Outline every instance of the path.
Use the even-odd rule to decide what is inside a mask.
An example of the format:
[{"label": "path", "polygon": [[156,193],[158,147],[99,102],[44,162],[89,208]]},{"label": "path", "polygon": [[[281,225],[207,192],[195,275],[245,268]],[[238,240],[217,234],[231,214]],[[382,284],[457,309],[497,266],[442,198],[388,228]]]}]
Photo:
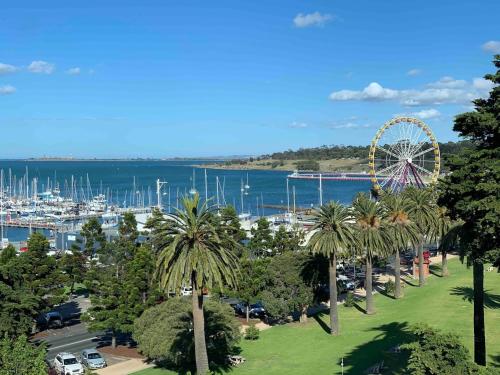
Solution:
[{"label": "path", "polygon": [[102,369],[95,371],[96,374],[101,375],[125,375],[140,371],[155,366],[152,364],[148,364],[144,362],[140,359],[134,359],[130,359]]}]

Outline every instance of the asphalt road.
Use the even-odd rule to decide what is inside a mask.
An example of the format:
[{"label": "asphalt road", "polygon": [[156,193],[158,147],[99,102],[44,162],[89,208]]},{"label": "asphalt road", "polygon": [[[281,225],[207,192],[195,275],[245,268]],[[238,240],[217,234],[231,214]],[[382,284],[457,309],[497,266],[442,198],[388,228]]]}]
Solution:
[{"label": "asphalt road", "polygon": [[[77,297],[53,309],[60,312],[65,322],[65,326],[58,329],[49,329],[38,334],[35,342],[45,342],[47,346],[47,359],[51,365],[57,353],[64,352],[73,353],[78,359],[82,350],[92,348],[97,348],[109,345],[112,338],[103,331],[99,332],[89,332],[85,323],[80,322],[80,315],[87,309],[90,304],[89,298],[81,297]],[[124,360],[124,358],[103,354],[109,366],[110,365]]]}]

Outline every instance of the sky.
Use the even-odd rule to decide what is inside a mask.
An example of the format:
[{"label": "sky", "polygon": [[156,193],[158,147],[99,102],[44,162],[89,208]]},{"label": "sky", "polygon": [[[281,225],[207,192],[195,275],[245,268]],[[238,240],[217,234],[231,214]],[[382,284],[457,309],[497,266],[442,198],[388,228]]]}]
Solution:
[{"label": "sky", "polygon": [[137,0],[19,1],[2,4],[0,23],[0,158],[55,156],[92,157],[168,157],[254,155],[303,147],[339,144],[367,145],[382,124],[396,115],[412,115],[420,118],[431,127],[439,141],[458,140],[452,129],[454,115],[472,109],[470,99],[487,95],[492,86],[481,77],[493,71],[492,56],[500,52],[500,0],[464,1],[339,0],[197,1]]}]

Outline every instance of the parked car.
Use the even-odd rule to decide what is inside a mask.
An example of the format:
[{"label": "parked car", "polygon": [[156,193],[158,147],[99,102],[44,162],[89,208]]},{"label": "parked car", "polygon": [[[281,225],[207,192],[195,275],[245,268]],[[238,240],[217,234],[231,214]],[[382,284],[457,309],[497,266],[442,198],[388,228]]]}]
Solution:
[{"label": "parked car", "polygon": [[182,287],[181,290],[181,295],[184,296],[191,296],[192,294],[192,287]]},{"label": "parked car", "polygon": [[60,375],[84,375],[84,369],[82,365],[73,354],[64,352],[56,355],[54,362],[54,368],[56,372]]},{"label": "parked car", "polygon": [[107,364],[105,360],[101,354],[95,349],[86,349],[81,352],[81,360],[83,365],[90,369],[98,369],[103,368],[107,366]]},{"label": "parked car", "polygon": [[[249,307],[249,316],[253,318],[263,318],[266,314],[265,308],[263,306],[260,302],[256,302],[258,303],[252,304]],[[247,310],[247,304],[245,303],[239,303],[234,306],[235,313],[242,316],[246,316]]]},{"label": "parked car", "polygon": [[64,320],[61,313],[57,311],[50,311],[48,312],[40,315],[37,320],[37,324],[39,329],[42,330],[53,328],[62,328],[64,325]]}]

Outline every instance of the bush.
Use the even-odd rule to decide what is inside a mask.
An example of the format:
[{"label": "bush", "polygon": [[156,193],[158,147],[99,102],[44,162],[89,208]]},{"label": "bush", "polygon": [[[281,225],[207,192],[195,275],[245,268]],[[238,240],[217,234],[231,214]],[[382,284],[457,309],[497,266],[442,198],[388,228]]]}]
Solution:
[{"label": "bush", "polygon": [[395,291],[395,284],[391,279],[384,284],[385,288],[385,290],[386,294],[391,295],[393,295]]},{"label": "bush", "polygon": [[252,325],[248,327],[245,333],[245,339],[248,340],[255,340],[259,339],[260,332],[258,328],[255,327],[255,325]]},{"label": "bush", "polygon": [[413,338],[412,342],[400,346],[410,352],[407,368],[413,374],[431,374],[454,375],[458,374],[469,375],[492,375],[496,373],[495,369],[487,368],[483,368],[474,363],[467,348],[463,346],[458,336],[454,334],[443,332],[432,328],[424,324],[419,325],[411,328]]},{"label": "bush", "polygon": [[[192,309],[190,299],[172,298],[159,305],[147,309],[134,323],[133,338],[137,343],[139,351],[151,360],[155,360],[170,369],[183,373],[189,371],[194,371],[195,367],[194,339],[192,328]],[[207,301],[204,306],[205,314],[205,330],[208,356],[215,367],[226,365],[226,355],[235,354],[241,336],[238,323],[234,317],[234,312],[231,306],[212,301]]]},{"label": "bush", "polygon": [[346,307],[353,307],[355,303],[354,293],[352,292],[348,292],[346,296],[346,299],[344,305]]}]

